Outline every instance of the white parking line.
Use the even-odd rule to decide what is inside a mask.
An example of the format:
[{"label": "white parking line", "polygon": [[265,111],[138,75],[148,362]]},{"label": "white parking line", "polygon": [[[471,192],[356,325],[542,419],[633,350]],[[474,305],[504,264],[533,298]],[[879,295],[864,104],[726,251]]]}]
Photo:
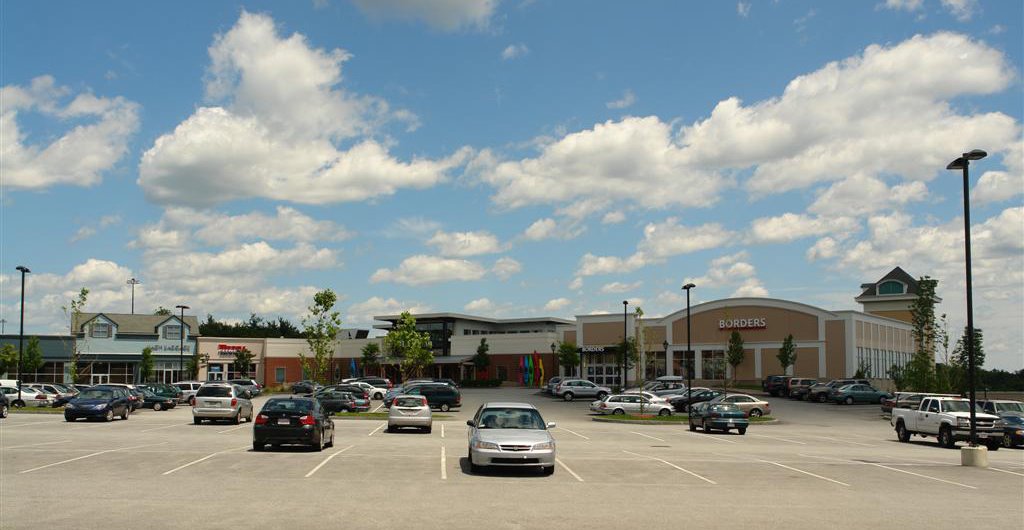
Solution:
[{"label": "white parking line", "polygon": [[355,446],[351,445],[337,451],[329,456],[325,459],[319,464],[306,474],[304,478],[308,478],[311,476],[323,466],[339,454],[348,450]]},{"label": "white parking line", "polygon": [[877,447],[877,445],[867,444],[845,440],[837,438],[821,436],[810,436],[816,438],[823,439],[831,441],[850,444],[865,447]]},{"label": "white parking line", "polygon": [[665,442],[666,442],[666,440],[652,436],[643,433],[630,431],[631,433],[658,441]]},{"label": "white parking line", "polygon": [[868,463],[866,464],[897,472],[915,476],[935,481],[941,482],[966,488],[973,489],[977,489],[976,487],[964,484],[933,477],[912,472],[891,467],[875,463]]},{"label": "white parking line", "polygon": [[795,468],[777,462],[765,460],[757,460],[760,462],[770,464],[813,477],[840,485],[849,487],[850,485],[846,483],[825,477],[819,475]]},{"label": "white parking line", "polygon": [[807,443],[794,440],[790,440],[790,439],[766,435],[750,434],[750,436],[761,438],[765,438],[797,444],[805,445]]},{"label": "white parking line", "polygon": [[108,453],[146,447],[166,444],[168,442],[162,442],[155,444],[148,444],[101,451],[50,464],[22,471],[19,473],[22,474],[27,473],[76,461]]},{"label": "white parking line", "polygon": [[384,407],[384,403],[382,402],[377,408],[372,411],[372,412],[376,412],[380,411],[381,408]]},{"label": "white parking line", "polygon": [[563,430],[572,434],[579,437],[589,441],[591,439],[587,437],[569,429],[562,427],[557,427],[558,429]]},{"label": "white parking line", "polygon": [[556,462],[560,465],[578,481],[580,482],[584,482],[584,480],[571,469],[562,461],[556,457]]},{"label": "white parking line", "polygon": [[444,423],[441,423],[441,438],[445,438],[445,427]]},{"label": "white parking line", "polygon": [[721,442],[735,444],[739,442],[707,434],[693,432],[687,431],[682,431],[681,434],[686,435],[694,436]]},{"label": "white parking line", "polygon": [[169,475],[183,469],[199,463],[209,459],[215,456],[229,452],[250,447],[249,445],[241,447],[230,449],[225,450],[216,452],[201,458],[185,464],[173,469],[166,472],[162,473],[162,475]]},{"label": "white parking line", "polygon": [[70,443],[72,440],[61,440],[63,441],[47,442],[34,444],[30,444],[17,446],[12,446],[4,447],[5,450],[39,446],[59,444],[66,443]]},{"label": "white parking line", "polygon": [[445,446],[441,445],[441,476],[442,480],[447,480],[446,461],[446,453]]},{"label": "white parking line", "polygon": [[141,433],[145,433],[175,427],[190,425],[193,425],[190,423],[182,423],[176,424],[166,425],[154,428],[142,430]]},{"label": "white parking line", "polygon": [[717,485],[717,483],[707,478],[665,460],[651,456],[639,454],[623,450],[623,452],[628,454],[661,462],[672,467],[713,485]]},{"label": "white parking line", "polygon": [[989,469],[994,471],[1006,473],[1024,477],[1024,474],[1006,470],[995,468],[990,467]]},{"label": "white parking line", "polygon": [[244,424],[221,431],[218,431],[218,434],[221,434],[230,432],[244,428],[250,425],[246,423]]},{"label": "white parking line", "polygon": [[369,436],[373,436],[372,435],[379,431],[387,425],[387,423],[385,422],[380,425],[367,435]]},{"label": "white parking line", "polygon": [[30,426],[51,424],[64,423],[59,421],[33,421],[33,422],[10,425],[5,422],[2,428],[12,428]]}]

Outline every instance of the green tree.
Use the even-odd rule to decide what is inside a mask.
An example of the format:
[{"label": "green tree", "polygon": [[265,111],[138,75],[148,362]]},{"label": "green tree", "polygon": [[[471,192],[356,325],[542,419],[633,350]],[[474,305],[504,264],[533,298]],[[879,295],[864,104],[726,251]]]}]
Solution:
[{"label": "green tree", "polygon": [[[968,344],[968,329],[965,325],[963,333],[955,345],[949,365],[951,388],[966,394],[969,390],[969,356],[966,345]],[[985,356],[983,345],[983,333],[981,329],[975,327],[973,335],[973,345],[976,375],[984,364]]]},{"label": "green tree", "polygon": [[796,359],[796,352],[793,339],[793,335],[789,334],[784,340],[782,345],[777,354],[777,359],[782,367],[783,373],[787,373],[788,367],[795,365]]},{"label": "green tree", "polygon": [[891,380],[897,392],[903,391],[905,384],[904,369],[896,364],[892,364],[888,371],[888,376]]},{"label": "green tree", "polygon": [[4,344],[0,349],[0,373],[8,374],[8,377],[16,371],[17,365],[17,350],[13,344]]},{"label": "green tree", "polygon": [[572,344],[560,342],[557,349],[557,357],[560,365],[564,367],[567,374],[571,374],[579,365],[580,359],[578,349]]},{"label": "green tree", "polygon": [[241,377],[245,378],[249,377],[249,370],[255,355],[245,347],[242,347],[234,352],[233,370]]},{"label": "green tree", "polygon": [[429,333],[417,331],[415,318],[407,311],[403,311],[398,321],[385,338],[385,342],[390,353],[399,359],[403,378],[408,374],[419,376],[424,368],[433,363],[433,355]]},{"label": "green tree", "polygon": [[477,379],[482,371],[484,379],[487,377],[487,369],[490,364],[490,359],[488,354],[489,346],[487,343],[486,338],[481,338],[480,343],[472,360],[475,368]]},{"label": "green tree", "polygon": [[854,378],[859,379],[870,379],[872,376],[872,367],[870,362],[864,360],[858,361],[858,367],[854,375]]},{"label": "green tree", "polygon": [[[745,355],[744,348],[744,342],[739,331],[733,330],[730,336],[729,342],[726,355],[726,359],[728,363],[733,369],[733,379],[736,380],[736,369],[738,365],[742,364]],[[723,374],[723,380],[726,378]]]},{"label": "green tree", "polygon": [[915,343],[915,351],[905,370],[905,374],[908,388],[915,391],[926,392],[932,391],[935,385],[935,356],[936,344],[940,337],[935,315],[935,306],[937,302],[935,291],[938,282],[925,275],[918,280],[918,295],[911,307],[911,315],[912,333]]},{"label": "green tree", "polygon": [[[88,288],[82,287],[77,295],[70,303],[70,307],[62,307],[65,313],[70,319],[70,329],[72,338],[77,335],[78,330],[74,329],[75,324],[80,322],[82,314],[86,305],[89,292]],[[87,344],[88,336],[87,332],[82,341],[74,340],[71,355],[69,361],[69,376],[71,384],[78,383],[78,366],[81,360],[81,351],[82,345]]]},{"label": "green tree", "polygon": [[312,357],[300,352],[300,362],[305,373],[309,374],[309,378],[321,384],[327,384],[331,374],[331,367],[334,349],[334,343],[341,325],[341,320],[338,312],[332,310],[337,301],[337,295],[330,289],[325,289],[314,294],[313,305],[309,306],[307,316],[303,318],[302,323],[304,332]]},{"label": "green tree", "polygon": [[142,382],[150,382],[153,376],[154,362],[151,347],[147,347],[142,350],[141,355],[140,368],[139,366],[140,377]]},{"label": "green tree", "polygon": [[361,348],[362,358],[362,362],[367,374],[371,369],[380,367],[381,363],[380,347],[378,343],[374,342],[369,342]]},{"label": "green tree", "polygon": [[33,336],[29,338],[25,348],[22,361],[23,379],[25,374],[30,374],[34,373],[46,363],[43,358],[39,337]]},{"label": "green tree", "polygon": [[637,342],[636,337],[632,337],[618,343],[616,349],[614,357],[616,366],[624,371],[620,380],[621,384],[620,391],[626,389],[626,375],[639,361]]},{"label": "green tree", "polygon": [[202,367],[208,365],[209,360],[208,356],[200,355],[197,351],[190,356],[186,362],[185,367],[185,371],[188,378],[194,380],[198,378],[198,373]]},{"label": "green tree", "polygon": [[153,314],[156,315],[164,316],[168,316],[172,315],[172,314],[171,310],[162,306],[159,306],[154,312]]}]

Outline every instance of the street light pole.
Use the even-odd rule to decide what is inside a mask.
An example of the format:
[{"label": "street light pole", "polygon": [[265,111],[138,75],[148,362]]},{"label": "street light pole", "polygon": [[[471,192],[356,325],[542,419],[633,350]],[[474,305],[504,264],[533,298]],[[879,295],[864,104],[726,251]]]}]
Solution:
[{"label": "street light pole", "polygon": [[3,335],[5,332],[5,325],[8,321],[5,319],[0,319],[0,335]]},{"label": "street light pole", "polygon": [[948,170],[962,169],[963,181],[965,248],[966,294],[967,324],[968,380],[969,389],[970,435],[970,447],[977,447],[976,415],[975,406],[976,401],[975,378],[975,369],[973,306],[971,261],[969,188],[969,164],[971,160],[979,160],[986,157],[987,153],[982,150],[976,149],[964,154],[960,157],[953,161],[947,166]]},{"label": "street light pole", "polygon": [[135,278],[132,278],[127,281],[127,284],[131,286],[131,314],[134,314],[134,298],[135,286],[141,283],[140,281]]},{"label": "street light pole", "polygon": [[[179,377],[184,376],[183,365],[183,342],[185,330],[184,313],[184,309],[190,309],[190,307],[186,305],[175,305],[176,308],[180,309],[180,315],[179,350]],[[181,380],[185,380],[183,377]]]},{"label": "street light pole", "polygon": [[[557,347],[554,341],[551,345],[552,359],[552,368],[553,372],[557,375],[559,371],[559,366],[556,359],[556,351]],[[550,381],[550,376],[549,379]]]},{"label": "street light pole", "polygon": [[[687,373],[687,414],[689,415],[692,407],[691,403],[692,397],[692,370],[686,359],[693,355],[691,341],[691,328],[690,295],[690,290],[696,286],[692,283],[688,283],[681,287],[686,291],[687,313],[687,351],[684,358],[685,369]],[[693,361],[695,365],[695,357]]]},{"label": "street light pole", "polygon": [[620,374],[620,390],[624,392],[626,388],[626,357],[628,354],[628,301],[623,301],[624,308],[623,312],[624,318],[624,332],[622,358],[622,364],[621,366],[622,370]]},{"label": "street light pole", "polygon": [[22,403],[22,367],[23,349],[24,327],[24,313],[25,275],[31,272],[29,268],[20,265],[15,268],[21,272],[21,294],[20,317],[19,342],[17,374],[18,401]]}]

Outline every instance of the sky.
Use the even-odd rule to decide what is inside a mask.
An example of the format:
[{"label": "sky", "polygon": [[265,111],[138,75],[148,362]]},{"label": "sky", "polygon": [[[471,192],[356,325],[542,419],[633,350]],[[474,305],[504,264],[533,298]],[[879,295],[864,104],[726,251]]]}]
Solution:
[{"label": "sky", "polygon": [[16,265],[28,266],[24,324],[29,334],[67,331],[66,307],[81,287],[90,289],[87,311],[129,312],[133,276],[137,312],[188,304],[191,313],[233,321],[256,315],[301,320],[317,289],[332,288],[345,326],[372,326],[374,315],[447,311],[499,317],[566,316],[621,311],[623,299],[653,317],[686,307],[681,284],[694,282],[693,303],[742,296],[784,298],[832,310],[858,309],[859,286],[899,266],[915,277],[935,277],[952,336],[966,324],[962,174],[944,169],[959,154],[979,147],[990,156],[971,165],[971,226],[975,321],[985,334],[986,368],[1024,368],[1024,165],[1022,73],[1024,3],[960,0],[635,2],[526,0],[317,0],[286,2],[1,2],[0,15],[0,313],[8,333],[16,330],[21,289]]}]

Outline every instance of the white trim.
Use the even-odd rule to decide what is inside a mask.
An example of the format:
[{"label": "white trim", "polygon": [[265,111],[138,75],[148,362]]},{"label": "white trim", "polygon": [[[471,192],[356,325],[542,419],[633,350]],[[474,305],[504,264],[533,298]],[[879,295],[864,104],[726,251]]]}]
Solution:
[{"label": "white trim", "polygon": [[826,377],[826,352],[825,348],[820,345],[818,347],[818,377],[822,378]]},{"label": "white trim", "polygon": [[762,356],[763,352],[761,346],[755,346],[754,351],[755,370],[754,372],[755,378],[760,379],[762,378],[763,365]]}]

